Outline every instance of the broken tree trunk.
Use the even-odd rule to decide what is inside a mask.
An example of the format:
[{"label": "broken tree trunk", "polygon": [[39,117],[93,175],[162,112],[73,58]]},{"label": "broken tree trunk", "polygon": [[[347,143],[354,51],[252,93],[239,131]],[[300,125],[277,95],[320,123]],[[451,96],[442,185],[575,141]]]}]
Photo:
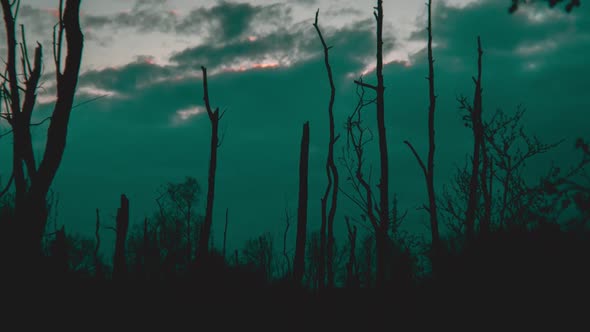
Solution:
[{"label": "broken tree trunk", "polygon": [[299,173],[299,195],[297,223],[296,249],[294,262],[293,275],[294,281],[297,285],[301,285],[303,278],[305,266],[305,246],[306,238],[307,216],[308,192],[308,171],[309,149],[309,122],[305,122],[303,126],[303,131],[301,143]]},{"label": "broken tree trunk", "polygon": [[207,197],[205,218],[199,239],[199,243],[197,257],[204,258],[208,257],[212,224],[216,169],[217,165],[217,153],[219,145],[218,126],[223,114],[220,114],[218,107],[213,111],[210,105],[208,90],[207,72],[205,67],[202,66],[204,96],[204,100],[208,116],[210,120],[212,128],[210,147],[210,157],[208,177],[208,188]]}]

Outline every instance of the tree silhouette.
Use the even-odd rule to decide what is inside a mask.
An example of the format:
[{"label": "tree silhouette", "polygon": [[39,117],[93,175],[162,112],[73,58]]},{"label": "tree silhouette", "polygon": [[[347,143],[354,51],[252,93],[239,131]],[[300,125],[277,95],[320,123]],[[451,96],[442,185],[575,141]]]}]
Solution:
[{"label": "tree silhouette", "polygon": [[[1,0],[6,31],[8,55],[6,63],[7,76],[3,76],[2,96],[8,106],[1,116],[12,126],[13,142],[13,172],[15,190],[14,219],[11,231],[13,241],[11,245],[28,258],[24,266],[35,267],[35,260],[40,256],[42,239],[46,224],[48,211],[46,198],[61,162],[65,150],[69,120],[73,104],[80,69],[84,39],[79,20],[81,0],[60,0],[58,13],[59,21],[54,30],[54,47],[53,52],[56,71],[57,97],[50,120],[44,152],[41,161],[37,163],[33,152],[33,143],[31,138],[32,116],[35,105],[38,85],[42,70],[42,45],[37,43],[32,61],[28,53],[24,27],[21,27],[21,74],[18,69],[16,28],[15,24],[20,1]],[[65,61],[62,66],[64,42],[66,48]],[[19,83],[23,77],[24,85]],[[21,104],[21,94],[24,98]]]},{"label": "tree silhouette", "polygon": [[347,119],[345,126],[347,134],[346,146],[343,150],[343,155],[341,161],[346,171],[348,181],[351,185],[353,190],[352,194],[342,191],[343,194],[348,198],[360,209],[362,222],[370,225],[372,231],[375,235],[381,231],[377,209],[377,201],[371,183],[371,177],[372,173],[369,169],[368,179],[365,175],[365,146],[373,140],[373,134],[371,130],[363,124],[363,116],[366,106],[373,104],[375,100],[367,100],[365,96],[365,88],[361,78],[356,86],[358,101],[354,111]]},{"label": "tree silhouette", "polygon": [[497,110],[492,117],[489,122],[485,123],[485,138],[494,162],[493,180],[497,181],[502,192],[499,203],[498,227],[511,226],[512,222],[522,218],[521,214],[526,205],[525,198],[532,199],[533,192],[523,178],[523,170],[529,160],[553,149],[559,145],[561,141],[549,144],[541,142],[538,137],[529,135],[524,131],[523,118],[525,111],[524,107],[518,106],[515,113],[511,116],[502,110]]},{"label": "tree silhouette", "polygon": [[265,233],[258,237],[247,241],[243,250],[242,251],[242,255],[244,263],[253,267],[257,270],[263,273],[264,279],[270,281],[273,275],[273,269],[274,243],[270,233]]},{"label": "tree silhouette", "polygon": [[[325,251],[327,276],[327,284],[328,288],[334,288],[334,236],[333,232],[337,201],[337,197],[339,185],[339,177],[337,168],[334,159],[334,146],[340,135],[335,136],[334,116],[333,111],[336,90],[329,60],[329,48],[324,39],[318,24],[319,8],[316,13],[314,25],[322,45],[324,53],[324,60],[330,87],[330,98],[328,107],[329,123],[329,135],[328,152],[326,164],[326,170],[328,181],[327,187],[321,200],[321,210],[320,251],[320,258],[322,261],[324,256],[323,252]],[[324,286],[324,263],[320,262],[319,270],[320,287]]]},{"label": "tree silhouette", "polygon": [[305,271],[305,255],[307,227],[308,184],[308,170],[309,148],[309,122],[305,122],[303,126],[303,131],[302,135],[300,156],[299,175],[299,197],[297,215],[297,224],[296,247],[293,270],[294,281],[297,285],[301,284]]},{"label": "tree silhouette", "polygon": [[484,131],[482,119],[482,90],[481,86],[482,68],[482,59],[483,51],[481,47],[481,41],[479,35],[477,39],[478,45],[478,73],[477,78],[474,78],[475,88],[473,106],[470,106],[461,100],[462,107],[467,107],[470,117],[474,140],[472,162],[469,185],[469,190],[466,213],[465,214],[465,223],[466,237],[468,241],[472,240],[475,234],[475,223],[478,198],[479,178],[479,172],[481,153],[481,148],[484,143]]},{"label": "tree silhouette", "polygon": [[187,268],[193,257],[192,243],[199,241],[203,216],[195,212],[201,191],[200,186],[194,177],[186,176],[182,182],[170,182],[163,186],[156,200],[157,210],[151,219],[151,223],[145,223],[142,230],[137,230],[130,240],[138,260],[148,261],[149,267],[145,273],[152,274],[157,270],[166,270],[165,275],[175,274]]},{"label": "tree silhouette", "polygon": [[377,45],[376,60],[376,69],[377,85],[373,85],[365,83],[360,80],[356,80],[355,83],[364,87],[372,89],[376,92],[376,101],[375,99],[377,120],[380,166],[380,178],[377,186],[379,190],[379,203],[377,211],[379,218],[379,223],[376,234],[376,282],[378,287],[383,287],[385,280],[386,250],[388,239],[387,233],[390,221],[389,206],[389,166],[385,119],[385,109],[383,69],[383,0],[378,0],[375,9],[374,15],[377,23],[376,34]]},{"label": "tree silhouette", "polygon": [[202,65],[204,100],[208,116],[210,120],[212,129],[211,136],[209,169],[208,176],[208,186],[205,219],[203,224],[198,247],[197,257],[206,258],[209,252],[209,245],[213,216],[213,207],[215,187],[215,179],[217,163],[217,151],[221,143],[219,139],[218,130],[219,122],[225,113],[220,113],[219,108],[217,108],[213,111],[210,104],[208,89],[207,74],[206,68]]},{"label": "tree silhouette", "polygon": [[428,128],[429,146],[427,164],[425,165],[423,161],[415,149],[409,141],[403,142],[409,147],[416,158],[423,172],[426,182],[429,204],[425,209],[430,214],[430,221],[432,249],[434,255],[440,251],[440,240],[437,210],[437,202],[434,184],[434,167],[435,145],[435,120],[436,98],[434,85],[435,81],[434,70],[434,62],[432,48],[432,22],[431,17],[432,5],[432,1],[430,0],[427,5],[428,11],[428,41],[427,46],[428,52],[429,74],[427,78],[429,85],[429,101],[430,101],[428,113]]},{"label": "tree silhouette", "polygon": [[193,249],[192,247],[193,233],[191,227],[193,223],[194,216],[193,215],[193,209],[198,202],[201,189],[197,181],[194,177],[186,177],[184,182],[176,183],[168,183],[166,187],[166,197],[176,208],[183,218],[185,223],[186,253],[186,258],[189,262],[192,258]]}]

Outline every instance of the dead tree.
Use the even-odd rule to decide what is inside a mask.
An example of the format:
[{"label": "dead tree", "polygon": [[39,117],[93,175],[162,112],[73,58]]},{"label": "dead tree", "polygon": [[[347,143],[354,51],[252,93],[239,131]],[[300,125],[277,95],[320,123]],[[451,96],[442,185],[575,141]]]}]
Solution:
[{"label": "dead tree", "polygon": [[440,251],[440,239],[437,212],[436,195],[434,185],[434,167],[435,145],[435,128],[434,126],[435,120],[436,98],[434,86],[434,62],[432,48],[432,22],[431,18],[432,4],[432,0],[427,3],[428,13],[428,25],[427,29],[428,33],[428,52],[429,74],[427,78],[429,85],[429,99],[430,103],[428,113],[428,128],[429,146],[427,163],[426,166],[415,149],[409,141],[404,142],[409,147],[416,158],[424,175],[426,182],[429,203],[428,207],[424,206],[424,209],[430,214],[430,220],[432,247],[433,255]]},{"label": "dead tree", "polygon": [[[346,125],[347,137],[346,146],[343,150],[343,156],[341,160],[346,171],[347,178],[352,187],[353,193],[350,194],[343,190],[340,191],[348,198],[360,209],[362,222],[364,223],[368,222],[375,238],[382,230],[379,220],[377,201],[371,185],[372,170],[368,171],[368,179],[365,175],[365,146],[373,140],[373,134],[370,128],[364,126],[362,113],[366,107],[374,103],[376,100],[366,100],[364,96],[365,94],[365,88],[361,79],[357,87],[358,102],[352,114],[347,118]],[[385,264],[385,260],[381,261],[377,258],[377,264]],[[387,234],[383,234],[382,238],[387,239]],[[384,266],[379,266],[378,269],[384,269]]]},{"label": "dead tree", "polygon": [[219,108],[217,108],[213,111],[210,104],[208,90],[207,72],[205,67],[202,66],[204,97],[205,106],[212,127],[210,147],[210,157],[208,177],[208,186],[206,208],[205,218],[199,240],[197,256],[204,258],[208,256],[213,216],[213,210],[215,183],[215,179],[217,163],[217,151],[221,143],[218,134],[219,123],[225,112],[220,113]]},{"label": "dead tree", "polygon": [[[35,125],[31,122],[42,70],[42,46],[38,43],[32,60],[29,56],[24,27],[21,27],[20,62],[22,73],[18,69],[16,28],[15,23],[20,1],[1,0],[6,32],[6,40],[7,54],[5,75],[2,75],[2,95],[6,109],[1,115],[11,126],[13,138],[13,167],[12,176],[14,180],[15,192],[14,233],[12,245],[18,248],[11,251],[26,255],[27,266],[34,266],[33,260],[40,257],[43,236],[47,220],[48,210],[46,198],[62,159],[66,144],[68,125],[73,104],[81,62],[84,39],[79,22],[80,4],[81,0],[68,0],[59,2],[59,21],[54,30],[54,47],[53,52],[56,69],[57,97],[51,116],[41,122],[50,120],[44,152],[39,163],[35,160],[31,131],[31,127]],[[64,43],[66,48],[65,59],[62,54]]]},{"label": "dead tree", "polygon": [[[325,250],[327,277],[327,284],[328,288],[334,288],[334,250],[335,242],[333,232],[334,219],[336,212],[339,183],[338,171],[334,159],[334,146],[339,137],[335,135],[335,130],[333,109],[336,91],[329,59],[329,48],[325,41],[318,25],[318,21],[319,9],[316,13],[314,26],[317,32],[323,48],[324,54],[324,60],[330,87],[330,98],[328,106],[329,126],[329,133],[328,152],[326,164],[326,170],[328,181],[327,187],[321,200],[321,209],[320,252],[320,268],[319,272],[320,286],[322,288],[324,281],[324,266],[323,259]],[[330,206],[328,212],[328,203]],[[326,232],[326,224],[327,226],[327,235]],[[330,198],[330,203],[327,202]]]},{"label": "dead tree", "polygon": [[[547,152],[556,147],[564,141],[560,141],[548,144],[540,141],[537,137],[528,135],[525,131],[521,122],[526,110],[519,105],[516,111],[511,117],[501,110],[497,110],[491,118],[489,122],[484,125],[486,146],[489,145],[489,153],[493,160],[494,171],[490,174],[493,178],[487,182],[497,181],[500,189],[498,227],[503,228],[507,226],[512,226],[512,222],[522,218],[521,212],[533,207],[526,203],[524,198],[531,197],[531,187],[525,183],[522,172],[526,164],[530,159]],[[491,196],[491,189],[487,191]],[[486,191],[482,189],[485,195]]]},{"label": "dead tree", "polygon": [[376,234],[376,281],[377,287],[382,287],[385,281],[385,265],[388,237],[387,233],[390,219],[389,210],[389,171],[388,152],[385,121],[384,85],[383,72],[383,0],[378,0],[376,10],[374,13],[377,23],[377,37],[376,70],[377,82],[376,86],[359,81],[355,81],[356,84],[372,89],[376,92],[376,107],[380,164],[380,177],[378,187],[380,195],[378,212],[379,218],[379,226]]},{"label": "dead tree", "polygon": [[305,271],[305,249],[307,221],[308,189],[308,171],[309,149],[309,122],[305,122],[303,126],[300,155],[299,176],[299,197],[297,215],[297,224],[296,247],[293,271],[293,278],[296,285],[301,285]]},{"label": "dead tree", "polygon": [[129,199],[123,194],[120,199],[120,206],[117,211],[116,222],[116,237],[113,267],[113,280],[121,280],[125,278],[127,273],[126,254],[125,246],[129,224]]},{"label": "dead tree", "polygon": [[479,172],[481,152],[481,147],[484,142],[484,131],[482,119],[482,90],[481,86],[482,66],[482,59],[483,51],[482,51],[480,38],[479,35],[477,39],[478,45],[478,74],[477,79],[473,78],[475,86],[473,105],[469,111],[474,140],[472,160],[468,199],[465,220],[465,224],[466,238],[468,241],[472,240],[475,234],[475,221],[478,204]]}]

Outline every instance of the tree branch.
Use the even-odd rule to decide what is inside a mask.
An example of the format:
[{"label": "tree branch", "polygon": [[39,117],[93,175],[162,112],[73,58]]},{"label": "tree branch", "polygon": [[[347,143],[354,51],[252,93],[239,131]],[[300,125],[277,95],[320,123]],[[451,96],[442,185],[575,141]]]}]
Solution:
[{"label": "tree branch", "polygon": [[410,149],[414,155],[419,165],[422,170],[425,177],[428,177],[428,172],[425,165],[415,149],[409,141],[405,140],[404,142]]}]

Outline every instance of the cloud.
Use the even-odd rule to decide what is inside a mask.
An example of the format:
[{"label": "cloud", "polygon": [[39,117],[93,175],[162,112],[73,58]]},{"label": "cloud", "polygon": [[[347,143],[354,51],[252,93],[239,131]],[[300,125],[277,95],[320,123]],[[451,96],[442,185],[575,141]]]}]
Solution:
[{"label": "cloud", "polygon": [[154,32],[173,33],[181,35],[199,35],[206,34],[208,40],[218,40],[227,41],[242,37],[246,34],[255,31],[258,27],[275,25],[279,23],[286,23],[290,21],[290,8],[282,4],[259,5],[221,1],[211,7],[201,7],[192,10],[185,15],[174,9],[168,9],[166,2],[162,2],[150,0],[137,1],[132,10],[120,12],[112,16],[87,15],[84,19],[85,26],[96,29],[109,27],[114,29],[127,28],[134,29],[140,32]]},{"label": "cloud", "polygon": [[204,65],[208,67],[217,67],[222,65],[231,66],[241,62],[248,61],[259,63],[265,61],[274,60],[282,64],[292,63],[307,52],[306,38],[301,38],[301,31],[290,31],[281,29],[265,36],[244,39],[218,45],[211,45],[207,44],[187,49],[175,54],[171,57],[171,61],[183,66],[197,66]]},{"label": "cloud", "polygon": [[[204,44],[173,54],[170,61],[183,68],[197,68],[203,65],[211,68],[213,73],[219,70],[253,69],[267,67],[288,67],[321,55],[323,51],[316,32],[313,28],[310,21],[303,21],[286,28],[279,28],[266,35],[254,36],[249,36],[231,42],[216,44]],[[330,54],[332,64],[336,67],[353,68],[358,71],[374,58],[375,33],[372,20],[365,20],[352,22],[346,27],[338,29],[327,27],[322,27],[322,32],[327,43],[332,47]],[[394,48],[395,42],[391,36],[387,41],[386,52]]]},{"label": "cloud", "polygon": [[98,88],[108,90],[117,91],[124,94],[136,92],[142,86],[151,84],[160,80],[165,77],[172,77],[178,73],[178,69],[170,66],[160,66],[154,63],[152,58],[148,56],[139,56],[135,61],[124,66],[107,68],[102,70],[93,70],[83,73],[80,77],[80,86],[92,85]]},{"label": "cloud", "polygon": [[94,29],[101,29],[106,27],[110,27],[114,29],[127,28],[133,28],[140,32],[149,32],[153,31],[172,32],[177,24],[177,16],[168,11],[164,11],[152,6],[139,6],[132,10],[118,13],[112,16],[103,16],[87,15],[82,19],[84,26]]},{"label": "cloud", "polygon": [[186,123],[193,118],[198,115],[206,113],[206,111],[203,107],[199,106],[189,106],[191,107],[181,109],[176,111],[172,119],[172,125],[174,126],[178,126]]}]

